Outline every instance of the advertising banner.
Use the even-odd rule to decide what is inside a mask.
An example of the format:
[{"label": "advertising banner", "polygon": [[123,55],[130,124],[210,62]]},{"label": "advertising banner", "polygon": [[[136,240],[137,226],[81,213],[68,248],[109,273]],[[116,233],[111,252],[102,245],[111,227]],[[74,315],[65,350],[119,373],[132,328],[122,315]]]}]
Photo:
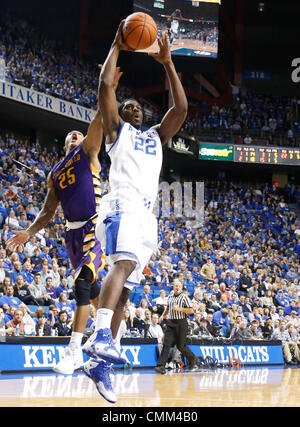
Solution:
[{"label": "advertising banner", "polygon": [[232,358],[237,359],[242,365],[263,365],[282,364],[284,363],[281,345],[267,345],[269,344],[260,345],[246,344],[242,345],[237,345],[191,345],[190,348],[197,356],[201,356],[204,360],[208,356],[222,364],[229,365]]},{"label": "advertising banner", "polygon": [[0,81],[0,96],[12,100],[26,104],[35,107],[46,110],[46,111],[62,115],[72,119],[87,123],[91,122],[95,114],[95,110],[90,109],[43,93],[6,81]]},{"label": "advertising banner", "polygon": [[[19,344],[11,343],[0,343],[0,371],[51,370],[62,357],[64,348],[68,344],[59,344],[48,342],[44,344],[38,343]],[[268,345],[264,340],[264,344],[260,345],[247,344],[241,345],[197,345],[193,344],[189,346],[195,354],[204,358],[209,356],[221,363],[226,365],[230,365],[230,359],[233,357],[239,360],[242,365],[261,365],[284,364],[282,352],[281,344],[273,345]],[[133,367],[151,367],[156,366],[157,356],[157,343],[144,344],[140,340],[136,342],[132,339],[132,343],[128,343],[129,339],[125,343],[121,345],[121,353]],[[83,355],[86,362],[87,356]]]},{"label": "advertising banner", "polygon": [[224,145],[204,144],[200,143],[199,148],[199,159],[202,160],[214,160],[229,161],[233,161],[234,159],[234,146],[232,145]]}]

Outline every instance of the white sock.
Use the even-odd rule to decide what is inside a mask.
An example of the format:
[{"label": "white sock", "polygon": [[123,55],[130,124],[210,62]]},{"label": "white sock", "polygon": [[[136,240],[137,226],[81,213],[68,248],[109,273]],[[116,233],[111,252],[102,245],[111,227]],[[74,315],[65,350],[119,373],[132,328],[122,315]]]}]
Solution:
[{"label": "white sock", "polygon": [[111,321],[114,313],[113,310],[102,308],[97,310],[95,326],[95,331],[97,331],[100,329],[110,328],[111,324]]},{"label": "white sock", "polygon": [[80,348],[82,342],[83,334],[84,333],[77,332],[73,331],[71,337],[69,344],[70,347],[75,348]]}]

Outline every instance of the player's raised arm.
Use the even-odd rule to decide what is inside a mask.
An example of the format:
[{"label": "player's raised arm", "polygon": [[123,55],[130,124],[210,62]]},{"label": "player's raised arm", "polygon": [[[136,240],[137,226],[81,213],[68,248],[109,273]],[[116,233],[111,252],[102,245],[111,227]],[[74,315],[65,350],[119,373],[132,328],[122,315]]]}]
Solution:
[{"label": "player's raised arm", "polygon": [[[83,141],[82,146],[85,152],[89,157],[94,165],[97,169],[100,167],[98,159],[98,154],[99,154],[103,138],[103,131],[102,116],[100,108],[100,76],[99,76],[98,99],[98,108],[96,113],[94,117],[89,126],[86,137]],[[113,84],[114,91],[118,86],[119,80],[123,74],[120,70],[120,67],[116,67]],[[102,64],[97,65],[101,71],[102,68]]]},{"label": "player's raised arm", "polygon": [[188,105],[185,93],[172,60],[169,44],[167,37],[167,31],[165,31],[160,39],[158,39],[159,49],[160,49],[158,53],[148,53],[151,56],[163,65],[166,71],[170,86],[173,101],[173,105],[165,115],[157,129],[161,137],[162,144],[164,144],[179,131],[186,117],[187,113]]},{"label": "player's raised arm", "polygon": [[59,200],[52,180],[50,174],[48,177],[48,191],[44,202],[43,207],[34,221],[26,230],[13,231],[15,236],[11,237],[7,242],[7,248],[11,250],[15,250],[19,244],[23,244],[32,236],[45,227],[50,221],[54,215],[57,207],[59,203]]},{"label": "player's raised arm", "polygon": [[117,61],[121,50],[128,50],[122,40],[122,30],[125,20],[121,21],[121,22],[107,57],[104,63],[100,74],[99,93],[99,103],[102,114],[103,120],[104,134],[108,137],[106,141],[108,143],[113,143],[116,138],[122,122],[118,112],[118,106],[114,86],[115,76],[117,68]]}]

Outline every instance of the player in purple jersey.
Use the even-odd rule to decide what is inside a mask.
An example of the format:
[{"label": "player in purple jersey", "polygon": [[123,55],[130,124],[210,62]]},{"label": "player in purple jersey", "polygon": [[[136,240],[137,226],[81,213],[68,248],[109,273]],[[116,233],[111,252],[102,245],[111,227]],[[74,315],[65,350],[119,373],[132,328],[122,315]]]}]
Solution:
[{"label": "player in purple jersey", "polygon": [[[34,221],[26,230],[14,231],[14,236],[7,241],[7,249],[14,250],[18,245],[23,244],[51,221],[60,202],[66,219],[66,245],[72,265],[75,270],[75,290],[76,308],[74,317],[73,330],[70,342],[65,352],[65,357],[53,368],[58,373],[71,374],[83,364],[81,346],[84,330],[87,323],[91,303],[97,308],[100,289],[96,282],[97,273],[105,265],[105,260],[100,243],[95,237],[95,226],[101,195],[100,179],[99,175],[101,168],[98,157],[102,142],[103,135],[101,114],[99,108],[90,125],[86,136],[75,130],[68,133],[65,140],[65,147],[66,156],[52,168],[47,180],[48,190],[42,209]],[[119,300],[119,308],[121,313],[130,293],[127,288]],[[120,313],[116,313],[114,324],[115,331],[114,336],[116,336],[121,319]],[[117,67],[114,80],[114,88],[116,89],[122,73]]]}]

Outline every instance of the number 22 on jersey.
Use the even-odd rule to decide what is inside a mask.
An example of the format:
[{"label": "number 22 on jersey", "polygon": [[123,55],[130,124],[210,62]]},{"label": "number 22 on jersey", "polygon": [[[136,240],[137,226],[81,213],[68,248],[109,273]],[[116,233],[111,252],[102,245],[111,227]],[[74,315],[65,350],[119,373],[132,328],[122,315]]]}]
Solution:
[{"label": "number 22 on jersey", "polygon": [[147,138],[145,141],[145,139],[141,137],[136,135],[135,138],[135,144],[134,149],[138,151],[141,151],[148,155],[156,155],[156,148],[157,144],[156,140],[152,138]]}]

